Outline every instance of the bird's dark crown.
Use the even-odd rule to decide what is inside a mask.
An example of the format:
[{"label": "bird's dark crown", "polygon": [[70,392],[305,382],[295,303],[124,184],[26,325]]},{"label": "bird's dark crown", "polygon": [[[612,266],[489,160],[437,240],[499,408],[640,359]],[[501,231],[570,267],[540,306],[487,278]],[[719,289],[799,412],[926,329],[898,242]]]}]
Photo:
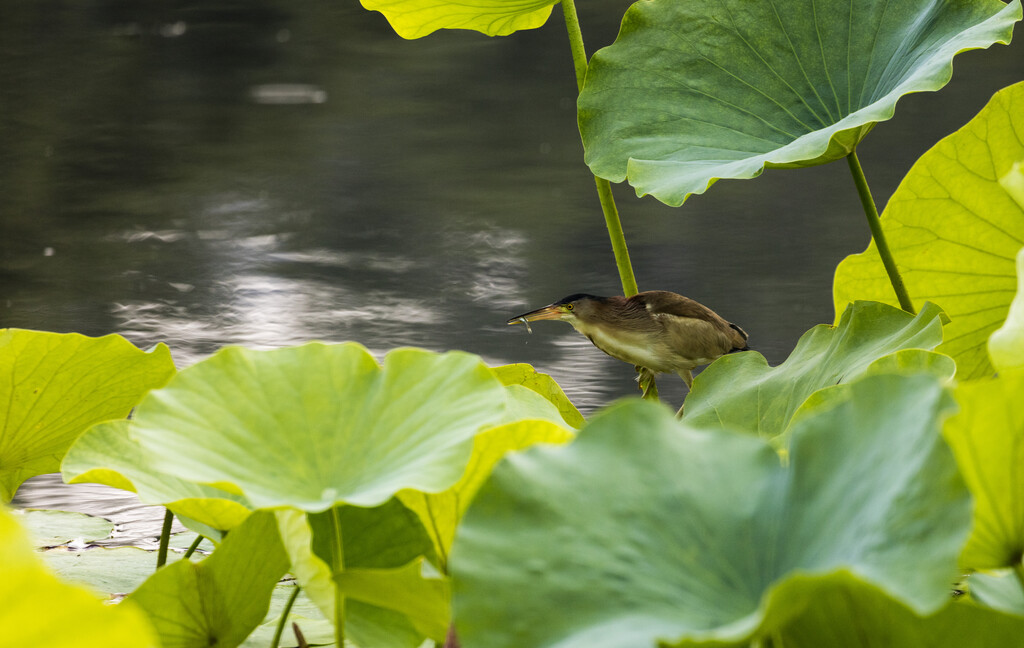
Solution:
[{"label": "bird's dark crown", "polygon": [[582,300],[588,300],[592,301],[603,302],[608,298],[584,293],[575,293],[557,301],[552,305],[562,305]]}]

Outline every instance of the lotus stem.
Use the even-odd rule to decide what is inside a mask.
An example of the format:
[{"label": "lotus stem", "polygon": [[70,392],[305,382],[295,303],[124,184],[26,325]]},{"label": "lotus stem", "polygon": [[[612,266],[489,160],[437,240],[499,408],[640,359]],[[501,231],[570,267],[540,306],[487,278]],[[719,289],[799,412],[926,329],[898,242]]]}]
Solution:
[{"label": "lotus stem", "polygon": [[200,534],[197,534],[197,537],[189,547],[183,556],[183,559],[187,559],[191,557],[204,539],[204,536]]},{"label": "lotus stem", "polygon": [[281,616],[275,629],[270,648],[278,648],[282,634],[292,607],[301,589],[297,582],[282,611]]},{"label": "lotus stem", "polygon": [[156,569],[158,570],[166,564],[167,560],[170,534],[174,518],[174,514],[169,509],[165,509],[165,514],[160,537]]},{"label": "lotus stem", "polygon": [[847,160],[870,227],[873,239],[898,300],[901,308],[908,313],[917,314],[887,242],[880,220],[878,212],[859,160],[854,149],[847,156]]},{"label": "lotus stem", "polygon": [[[332,569],[334,574],[339,575],[344,571],[344,551],[341,525],[337,505],[331,508],[332,523],[335,540],[333,548],[333,562]],[[338,648],[344,648],[345,599],[339,589],[335,586],[334,624],[335,628],[335,643]]]},{"label": "lotus stem", "polygon": [[[628,297],[638,293],[638,287],[632,267],[624,234],[612,191],[610,181],[594,175],[595,183],[622,286],[623,294]],[[561,0],[574,67],[578,90],[582,92],[588,64],[588,60],[577,13],[573,0]],[[657,399],[657,387],[652,373],[649,378],[641,382],[640,387],[645,395]]]}]

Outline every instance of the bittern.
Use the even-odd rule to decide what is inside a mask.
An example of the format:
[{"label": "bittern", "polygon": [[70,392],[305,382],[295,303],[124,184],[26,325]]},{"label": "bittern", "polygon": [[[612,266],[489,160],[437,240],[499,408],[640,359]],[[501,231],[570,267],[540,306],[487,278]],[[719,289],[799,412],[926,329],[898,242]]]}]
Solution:
[{"label": "bittern", "polygon": [[747,350],[747,333],[738,326],[727,321],[710,309],[694,300],[669,291],[645,291],[629,297],[602,297],[580,293],[571,295],[542,308],[508,319],[508,324],[541,320],[559,320],[568,322],[602,351],[619,360],[635,365],[640,374],[637,379],[642,384],[650,384],[649,378],[658,373],[675,373],[681,376],[689,389],[692,385],[694,368],[710,363],[724,354]]}]

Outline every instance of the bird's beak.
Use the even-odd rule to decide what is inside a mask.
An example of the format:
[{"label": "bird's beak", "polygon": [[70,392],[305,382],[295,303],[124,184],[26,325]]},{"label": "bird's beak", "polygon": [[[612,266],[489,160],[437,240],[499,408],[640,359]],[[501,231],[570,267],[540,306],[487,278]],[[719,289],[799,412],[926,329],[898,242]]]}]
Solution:
[{"label": "bird's beak", "polygon": [[507,325],[512,325],[524,320],[526,321],[547,320],[560,320],[565,312],[561,306],[555,305],[550,305],[512,318],[507,321]]}]

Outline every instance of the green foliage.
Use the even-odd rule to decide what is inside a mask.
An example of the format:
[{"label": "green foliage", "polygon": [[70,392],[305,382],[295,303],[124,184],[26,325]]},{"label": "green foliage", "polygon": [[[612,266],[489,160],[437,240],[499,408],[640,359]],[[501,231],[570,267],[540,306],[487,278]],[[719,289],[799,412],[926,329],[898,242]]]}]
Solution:
[{"label": "green foliage", "polygon": [[270,513],[255,513],[228,535],[213,555],[198,563],[182,560],[161,568],[127,598],[146,611],[158,633],[163,648],[197,648],[211,646],[230,648],[240,645],[266,616],[271,592],[289,565],[278,535],[274,516]]},{"label": "green foliage", "polygon": [[178,374],[168,386],[151,394],[138,407],[130,430],[154,465],[168,474],[242,494],[254,507],[291,506],[316,513],[343,502],[367,506],[382,504],[403,488],[439,491],[456,483],[469,458],[473,437],[484,427],[500,421],[507,393],[488,367],[475,357],[465,353],[434,354],[410,348],[389,353],[382,368],[360,344],[325,345],[313,343],[302,346],[268,351],[228,348]]},{"label": "green foliage", "polygon": [[113,606],[107,605],[86,589],[61,582],[34,553],[26,531],[17,524],[16,517],[0,504],[0,627],[0,647],[7,648],[34,646],[53,648],[107,648],[111,646],[131,646],[135,648],[155,648],[159,646],[152,628],[138,608],[130,603]]},{"label": "green foliage", "polygon": [[162,344],[146,354],[118,335],[91,338],[76,334],[64,334],[3,328],[0,332],[0,401],[6,405],[0,431],[0,499],[9,502],[24,479],[57,470],[68,447],[86,428],[100,421],[125,417],[145,393],[166,383],[175,370],[168,348]]},{"label": "green foliage", "polygon": [[361,4],[367,9],[381,12],[399,35],[407,39],[421,38],[439,29],[465,29],[478,31],[490,36],[507,35],[519,30],[537,28],[546,22],[555,4],[555,0],[528,0],[524,2],[510,2],[506,0],[463,0],[457,3],[446,0],[361,0]]},{"label": "green foliage", "polygon": [[[1017,253],[1016,264],[1017,278],[1018,282],[1017,293],[1010,305],[1006,319],[1002,326],[991,335],[988,340],[988,351],[993,367],[1000,372],[1018,371],[1024,368],[1024,247]],[[1024,199],[1017,201],[1024,208]]]},{"label": "green foliage", "polygon": [[[340,601],[347,638],[361,646],[416,647],[427,637],[443,640],[449,614],[447,607],[447,585],[440,578],[422,576],[421,557],[433,555],[433,545],[415,514],[395,499],[374,509],[340,506],[321,513],[305,515],[294,509],[278,511],[277,516],[282,538],[291,561],[291,570],[309,597],[327,618],[334,619]],[[411,598],[406,595],[412,590],[421,595]]]},{"label": "green foliage", "polygon": [[36,546],[52,547],[65,544],[77,538],[86,542],[90,542],[107,538],[113,530],[114,526],[111,522],[103,518],[78,513],[50,510],[27,510],[19,521],[30,530],[33,541]]},{"label": "green foliage", "polygon": [[462,641],[473,646],[631,646],[683,640],[746,641],[778,632],[791,618],[813,608],[823,596],[840,596],[869,584],[921,614],[934,613],[948,600],[948,585],[956,575],[956,559],[970,526],[970,502],[951,455],[936,431],[953,401],[935,377],[874,375],[844,387],[844,397],[793,424],[789,466],[761,439],[718,429],[706,430],[677,423],[664,408],[640,402],[624,403],[596,417],[568,447],[533,448],[502,462],[477,496],[461,525],[452,553],[456,621]]},{"label": "green foliage", "polygon": [[1024,374],[961,384],[956,388],[956,398],[962,410],[946,424],[945,435],[956,456],[961,472],[975,499],[974,527],[962,558],[964,566],[971,569],[992,569],[1019,565],[1024,547],[1024,417]]},{"label": "green foliage", "polygon": [[[877,302],[857,302],[847,307],[837,326],[819,325],[804,334],[787,360],[777,367],[769,367],[764,357],[754,351],[723,356],[698,376],[686,401],[683,420],[694,426],[723,426],[772,438],[782,435],[798,409],[811,394],[818,390],[857,379],[877,360],[902,349],[932,349],[941,342],[943,313],[932,304],[926,304],[917,316]],[[916,368],[934,362],[929,356],[903,357]]]},{"label": "green foliage", "polygon": [[99,424],[86,431],[69,449],[61,465],[62,476],[67,483],[102,483],[113,487],[136,492],[143,503],[165,505],[176,513],[218,530],[229,530],[241,523],[251,512],[246,498],[209,485],[200,484],[169,475],[156,467],[137,439],[131,433],[131,424],[126,419]]},{"label": "green foliage", "polygon": [[850,153],[876,122],[892,118],[898,98],[912,92],[937,90],[949,82],[955,53],[1009,41],[1014,23],[1021,18],[1020,0],[928,3],[913,0],[805,0],[784,3],[770,2],[679,0],[651,0],[634,4],[626,14],[616,43],[593,56],[579,101],[579,119],[588,163],[595,174],[616,182],[627,179],[640,195],[650,194],[670,205],[680,205],[691,194],[702,193],[719,178],[755,178],[765,166],[807,166],[835,160]]},{"label": "green foliage", "polygon": [[[937,350],[955,358],[961,380],[991,375],[993,368],[985,351],[989,336],[1005,319],[1016,288],[1014,260],[1024,243],[1024,208],[999,180],[1012,173],[1024,155],[1024,82],[999,91],[973,120],[929,150],[914,164],[889,201],[881,220],[891,249],[897,260],[909,291],[915,301],[930,300],[939,305],[951,318],[944,343]],[[853,299],[873,299],[895,304],[895,299],[873,243],[864,253],[847,257],[836,269],[834,293],[837,314]]]}]

